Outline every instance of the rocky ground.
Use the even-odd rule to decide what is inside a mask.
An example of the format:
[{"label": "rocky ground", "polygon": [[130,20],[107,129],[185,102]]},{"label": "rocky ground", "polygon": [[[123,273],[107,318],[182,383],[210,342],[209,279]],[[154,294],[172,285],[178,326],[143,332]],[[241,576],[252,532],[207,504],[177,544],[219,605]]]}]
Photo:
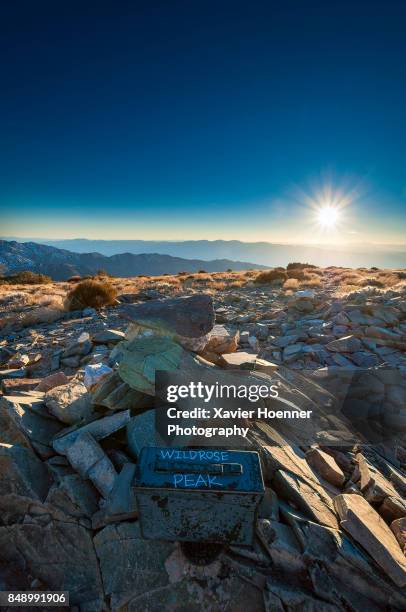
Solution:
[{"label": "rocky ground", "polygon": [[[0,494],[0,590],[30,589],[69,590],[72,610],[205,610],[210,611],[311,610],[401,610],[406,608],[406,287],[400,272],[330,270],[313,272],[307,283],[254,284],[255,272],[242,275],[203,275],[114,282],[119,290],[119,304],[105,309],[65,312],[62,303],[68,284],[39,287],[3,287],[0,302]],[[180,346],[184,358],[203,373],[209,369],[221,378],[229,369],[249,369],[280,381],[299,407],[334,405],[351,417],[367,415],[386,433],[371,445],[366,437],[349,442],[341,433],[337,413],[325,414],[326,436],[306,443],[293,431],[276,429],[266,422],[250,423],[249,446],[261,454],[267,493],[259,509],[254,545],[250,548],[228,546],[210,565],[191,564],[179,544],[142,539],[134,493],[134,470],[141,448],[154,442],[154,369],[171,360]],[[348,376],[357,383],[349,386]]]}]

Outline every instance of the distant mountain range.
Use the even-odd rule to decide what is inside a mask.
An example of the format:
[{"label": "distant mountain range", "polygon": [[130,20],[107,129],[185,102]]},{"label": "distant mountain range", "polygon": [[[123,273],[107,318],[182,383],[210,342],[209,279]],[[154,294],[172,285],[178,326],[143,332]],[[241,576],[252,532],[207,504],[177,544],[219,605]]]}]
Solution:
[{"label": "distant mountain range", "polygon": [[218,259],[209,261],[197,259],[186,259],[163,254],[152,253],[140,254],[124,253],[106,256],[96,252],[88,253],[75,253],[71,251],[33,242],[19,243],[21,242],[0,240],[0,265],[4,268],[6,273],[28,270],[45,274],[56,280],[65,280],[73,275],[92,275],[102,268],[113,276],[122,277],[128,277],[141,274],[148,275],[174,274],[181,271],[196,272],[203,269],[208,272],[220,272],[228,269],[239,270],[262,267],[256,264],[225,259]]},{"label": "distant mountain range", "polygon": [[[217,240],[213,241],[204,240],[168,241],[122,240],[93,240],[81,239],[59,240],[35,239],[35,243],[40,243],[82,254],[96,252],[106,256],[111,256],[125,253],[138,255],[155,254],[168,255],[179,258],[210,261],[214,259],[249,262],[248,267],[263,265],[269,267],[284,266],[293,261],[300,261],[322,266],[370,267],[375,266],[383,268],[406,268],[406,245],[374,245],[362,244],[345,247],[274,244],[267,242],[249,242]],[[23,241],[19,237],[18,242]]]}]

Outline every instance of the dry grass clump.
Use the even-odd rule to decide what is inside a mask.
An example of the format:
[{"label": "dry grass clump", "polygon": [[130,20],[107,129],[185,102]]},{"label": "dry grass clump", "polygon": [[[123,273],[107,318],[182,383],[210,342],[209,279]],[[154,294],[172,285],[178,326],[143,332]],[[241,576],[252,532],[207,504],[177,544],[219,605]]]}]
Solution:
[{"label": "dry grass clump", "polygon": [[286,271],[282,268],[277,268],[267,271],[261,272],[257,275],[254,281],[257,284],[283,284],[288,278]]},{"label": "dry grass clump", "polygon": [[320,285],[321,284],[321,280],[320,276],[313,274],[305,274],[305,278],[301,281],[301,285],[305,287],[316,287]]},{"label": "dry grass clump", "polygon": [[283,285],[283,289],[286,290],[297,290],[299,287],[299,280],[296,278],[288,278]]},{"label": "dry grass clump", "polygon": [[66,301],[66,306],[69,311],[77,310],[81,310],[87,307],[95,308],[98,309],[104,306],[112,305],[115,301],[117,297],[117,292],[114,286],[110,283],[106,281],[86,280],[77,285],[67,294]]},{"label": "dry grass clump", "polygon": [[48,284],[53,282],[49,276],[40,273],[36,273],[29,271],[22,271],[0,278],[0,284],[17,285],[24,284]]}]

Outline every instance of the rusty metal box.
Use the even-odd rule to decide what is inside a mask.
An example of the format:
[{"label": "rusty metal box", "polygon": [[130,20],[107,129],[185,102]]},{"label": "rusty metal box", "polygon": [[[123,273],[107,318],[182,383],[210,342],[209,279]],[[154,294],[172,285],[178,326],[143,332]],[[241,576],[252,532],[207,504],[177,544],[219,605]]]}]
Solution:
[{"label": "rusty metal box", "polygon": [[262,498],[264,491],[262,472],[258,453],[247,451],[217,450],[210,448],[199,449],[185,448],[159,448],[150,447],[142,449],[137,467],[135,489],[141,530],[144,538],[174,541],[205,542],[251,545],[253,540],[257,508]]}]

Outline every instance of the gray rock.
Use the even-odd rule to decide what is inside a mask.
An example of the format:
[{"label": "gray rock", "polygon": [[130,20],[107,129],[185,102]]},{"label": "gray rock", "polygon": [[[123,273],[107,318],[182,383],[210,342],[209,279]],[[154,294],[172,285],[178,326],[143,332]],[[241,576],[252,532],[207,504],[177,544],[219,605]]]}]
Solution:
[{"label": "gray rock", "polygon": [[88,392],[84,384],[74,381],[54,388],[47,392],[44,398],[45,403],[49,411],[57,418],[64,423],[69,424],[74,424],[88,418],[92,415],[93,409],[91,400],[91,396]]},{"label": "gray rock", "polygon": [[67,450],[81,433],[88,432],[92,435],[95,440],[100,440],[106,437],[124,427],[130,420],[130,411],[126,410],[91,422],[79,428],[66,430],[62,431],[53,441],[53,446],[56,452],[65,455]]},{"label": "gray rock", "polygon": [[28,588],[19,576],[30,576],[30,583],[36,580],[49,591],[69,591],[71,606],[80,606],[81,610],[96,612],[103,609],[103,587],[98,564],[91,536],[88,530],[65,515],[60,515],[59,520],[50,518],[51,507],[37,505],[37,516],[26,515],[23,522],[0,527],[0,565],[13,568],[14,588]]},{"label": "gray rock", "polygon": [[131,463],[126,463],[122,468],[108,497],[102,509],[92,517],[92,525],[93,529],[98,529],[109,523],[118,522],[137,518],[137,508],[135,494],[133,484],[136,466]]},{"label": "gray rock", "polygon": [[[111,597],[111,608],[116,611],[126,604],[129,600],[146,594],[151,591],[161,589],[169,584],[169,578],[164,565],[166,560],[174,549],[174,544],[143,539],[138,522],[125,522],[118,524],[108,525],[94,537],[94,544],[99,561],[106,595]],[[138,608],[134,607],[134,611]]]},{"label": "gray rock", "polygon": [[152,409],[132,418],[131,419],[127,426],[127,442],[129,450],[134,458],[137,459],[142,448],[150,446],[160,446],[160,438],[155,428],[155,416],[156,410]]},{"label": "gray rock", "polygon": [[91,352],[92,346],[92,342],[90,341],[90,337],[87,332],[83,332],[79,337],[79,338],[70,344],[68,346],[61,354],[62,359],[75,356],[84,356]]},{"label": "gray rock", "polygon": [[121,331],[112,329],[106,329],[95,333],[92,337],[93,342],[96,344],[115,344],[121,341],[125,338],[125,333]]},{"label": "gray rock", "polygon": [[32,450],[15,445],[11,446],[0,442],[0,495],[16,494],[42,501],[46,498],[51,482],[51,477],[46,467],[36,456]]},{"label": "gray rock", "polygon": [[[2,425],[2,432],[10,431],[13,423],[25,437],[35,448],[40,455],[45,458],[53,454],[51,446],[52,440],[62,429],[62,425],[55,420],[43,416],[31,410],[29,406],[8,400],[6,396],[0,399],[0,422]],[[6,426],[5,419],[10,421]],[[13,399],[20,399],[18,396]]]},{"label": "gray rock", "polygon": [[326,345],[326,348],[330,351],[336,352],[353,353],[361,350],[362,344],[360,340],[356,337],[352,335],[344,337],[334,340]]},{"label": "gray rock", "polygon": [[203,336],[210,332],[214,324],[214,310],[211,296],[203,294],[197,294],[192,296],[161,300],[156,300],[136,305],[124,305],[120,307],[119,311],[125,318],[142,325],[163,330],[169,333],[190,337],[198,337]]},{"label": "gray rock", "polygon": [[82,432],[67,450],[67,457],[73,468],[85,479],[90,479],[96,488],[104,497],[108,497],[114,485],[117,474],[110,460],[96,441],[89,432]]}]

